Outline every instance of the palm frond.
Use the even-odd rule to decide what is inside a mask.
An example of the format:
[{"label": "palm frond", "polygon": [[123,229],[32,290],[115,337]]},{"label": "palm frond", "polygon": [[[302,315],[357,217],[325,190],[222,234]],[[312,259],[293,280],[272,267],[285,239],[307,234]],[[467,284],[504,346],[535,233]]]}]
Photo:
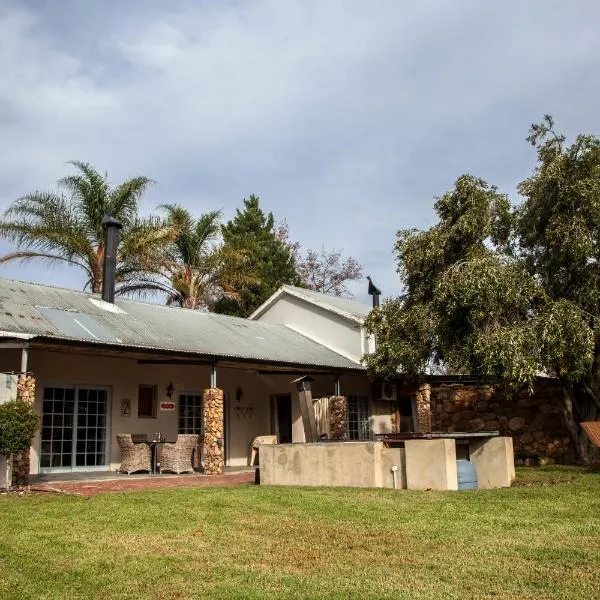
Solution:
[{"label": "palm frond", "polygon": [[90,271],[87,265],[84,263],[74,259],[75,258],[70,259],[63,256],[48,254],[40,252],[28,251],[16,251],[18,252],[13,252],[0,257],[0,264],[14,260],[27,261],[35,258],[39,258],[47,261],[51,263],[53,262],[62,261],[72,264],[81,268],[89,275],[91,275]]},{"label": "palm frond", "polygon": [[77,161],[68,162],[77,169],[80,173],[67,176],[59,180],[59,186],[70,192],[73,209],[77,212],[80,223],[85,223],[90,234],[98,241],[103,239],[103,231],[102,220],[109,207],[108,203],[109,187],[107,180],[88,163]]},{"label": "palm frond", "polygon": [[144,176],[138,176],[129,179],[116,186],[109,194],[108,203],[108,212],[114,217],[120,220],[126,226],[136,217],[140,200],[145,192],[151,185],[155,183],[152,179]]},{"label": "palm frond", "polygon": [[65,198],[55,194],[37,192],[18,199],[6,210],[5,217],[17,217],[13,220],[0,220],[0,236],[20,247],[35,249],[45,254],[51,253],[61,255],[69,260],[75,256],[86,259],[93,253],[93,247],[71,206]]}]

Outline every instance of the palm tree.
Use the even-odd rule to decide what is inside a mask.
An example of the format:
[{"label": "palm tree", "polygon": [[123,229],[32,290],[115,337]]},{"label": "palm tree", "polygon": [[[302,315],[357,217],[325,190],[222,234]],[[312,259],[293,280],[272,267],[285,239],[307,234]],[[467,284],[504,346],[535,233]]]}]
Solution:
[{"label": "palm tree", "polygon": [[247,255],[244,251],[224,246],[220,238],[221,211],[208,211],[195,220],[188,210],[180,206],[167,204],[158,207],[168,213],[164,224],[175,232],[175,237],[153,275],[148,273],[145,278],[125,287],[126,291],[145,294],[149,290],[166,293],[167,304],[192,309],[212,309],[216,301],[224,297],[236,300],[240,297],[238,291],[241,286],[258,282],[257,276],[248,266]]},{"label": "palm tree", "polygon": [[102,175],[88,163],[71,161],[77,172],[59,180],[58,185],[60,192],[35,192],[18,199],[9,206],[0,222],[0,236],[15,244],[18,250],[0,258],[0,263],[16,260],[42,259],[52,262],[62,261],[83,269],[87,278],[85,287],[98,294],[102,288],[105,235],[102,223],[105,214],[109,214],[120,221],[123,225],[117,260],[116,281],[124,284],[123,288],[140,279],[147,270],[154,268],[161,255],[163,246],[173,239],[173,232],[157,217],[143,218],[138,217],[138,204],[144,193],[153,182],[148,177],[140,176],[128,179],[114,187],[110,186],[106,174]]}]

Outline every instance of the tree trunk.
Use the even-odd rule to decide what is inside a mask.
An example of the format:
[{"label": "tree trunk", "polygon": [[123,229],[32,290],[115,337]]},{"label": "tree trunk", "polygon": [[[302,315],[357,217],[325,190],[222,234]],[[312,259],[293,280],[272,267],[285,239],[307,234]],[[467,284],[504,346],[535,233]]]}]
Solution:
[{"label": "tree trunk", "polygon": [[598,450],[593,446],[580,425],[581,422],[597,420],[599,415],[596,399],[591,391],[590,385],[573,385],[563,380],[563,421],[573,445],[577,461],[582,464],[588,465],[598,461]]}]

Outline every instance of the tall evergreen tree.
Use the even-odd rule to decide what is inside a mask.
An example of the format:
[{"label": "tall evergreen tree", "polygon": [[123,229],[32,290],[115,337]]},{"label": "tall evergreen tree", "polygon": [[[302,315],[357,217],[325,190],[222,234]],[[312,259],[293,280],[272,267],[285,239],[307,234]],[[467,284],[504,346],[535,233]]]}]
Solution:
[{"label": "tall evergreen tree", "polygon": [[239,291],[239,301],[224,298],[215,305],[216,312],[238,316],[248,316],[283,284],[297,285],[301,284],[293,254],[284,242],[278,237],[272,213],[265,214],[259,204],[259,196],[252,195],[244,201],[243,210],[237,209],[235,217],[222,227],[222,233],[225,246],[235,250],[245,251],[249,257],[249,268],[255,272],[261,282],[243,286]]}]

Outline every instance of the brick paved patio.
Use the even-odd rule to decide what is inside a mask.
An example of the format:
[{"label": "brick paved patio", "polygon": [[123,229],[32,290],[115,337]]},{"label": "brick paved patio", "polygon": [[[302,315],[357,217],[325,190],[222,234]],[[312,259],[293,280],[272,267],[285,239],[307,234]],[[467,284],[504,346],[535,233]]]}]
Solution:
[{"label": "brick paved patio", "polygon": [[223,475],[209,476],[200,474],[157,476],[119,476],[114,478],[100,480],[94,479],[71,481],[41,482],[32,482],[31,491],[65,493],[86,496],[93,496],[99,494],[117,492],[148,491],[164,489],[200,487],[228,487],[254,484],[255,476],[254,471],[244,471],[227,473]]}]

